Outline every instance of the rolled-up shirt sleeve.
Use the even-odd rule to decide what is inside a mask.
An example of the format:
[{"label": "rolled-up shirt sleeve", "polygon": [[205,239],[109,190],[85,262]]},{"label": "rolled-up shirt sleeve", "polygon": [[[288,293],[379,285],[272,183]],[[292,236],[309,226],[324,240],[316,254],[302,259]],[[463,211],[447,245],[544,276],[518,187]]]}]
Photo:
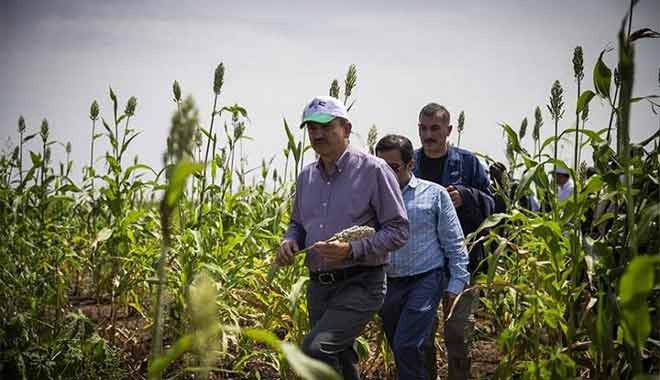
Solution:
[{"label": "rolled-up shirt sleeve", "polygon": [[371,205],[375,211],[378,226],[376,234],[369,238],[351,242],[352,254],[355,260],[359,261],[370,255],[383,255],[401,248],[408,241],[409,235],[409,223],[408,218],[398,182],[393,172],[384,164],[375,168],[375,180],[377,184],[377,188],[370,200]]},{"label": "rolled-up shirt sleeve", "polygon": [[438,239],[448,261],[448,267],[450,275],[447,291],[456,294],[460,293],[470,280],[470,275],[468,271],[469,257],[464,242],[464,235],[457,214],[450,197],[446,190],[442,189],[439,193],[438,202],[438,214],[437,233]]}]

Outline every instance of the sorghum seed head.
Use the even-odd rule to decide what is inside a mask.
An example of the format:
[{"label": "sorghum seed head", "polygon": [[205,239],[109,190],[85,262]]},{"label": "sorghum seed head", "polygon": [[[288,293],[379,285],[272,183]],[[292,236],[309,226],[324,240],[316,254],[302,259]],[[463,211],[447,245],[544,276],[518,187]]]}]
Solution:
[{"label": "sorghum seed head", "polygon": [[582,80],[584,76],[583,55],[582,47],[581,46],[577,46],[574,51],[573,60],[574,76],[578,81]]},{"label": "sorghum seed head", "polygon": [[339,84],[337,79],[334,79],[331,84],[330,90],[329,91],[329,95],[333,97],[338,99],[340,90]]},{"label": "sorghum seed head", "polygon": [[347,72],[345,82],[344,94],[346,98],[350,97],[352,93],[352,91],[356,85],[357,81],[357,70],[355,65],[351,64]]},{"label": "sorghum seed head", "polygon": [[522,139],[525,137],[528,124],[528,119],[525,117],[522,122],[519,131],[519,138]]},{"label": "sorghum seed head", "polygon": [[216,67],[215,71],[214,76],[213,90],[216,95],[219,95],[221,91],[224,81],[224,73],[225,71],[223,63],[221,63]]},{"label": "sorghum seed head", "polygon": [[94,100],[91,105],[90,108],[90,113],[89,115],[90,119],[94,121],[98,119],[99,114],[99,110],[100,110],[98,102],[95,100]]},{"label": "sorghum seed head", "polygon": [[40,135],[43,141],[45,141],[48,139],[49,133],[49,127],[47,119],[44,118],[42,121],[40,129]]},{"label": "sorghum seed head", "polygon": [[18,131],[21,135],[22,134],[25,132],[26,128],[24,117],[21,115],[18,120]]},{"label": "sorghum seed head", "polygon": [[346,229],[335,234],[331,239],[341,242],[347,243],[353,241],[364,239],[374,235],[376,231],[374,228],[367,226],[353,226]]},{"label": "sorghum seed head", "polygon": [[137,99],[133,96],[131,97],[130,97],[126,105],[126,107],[124,113],[129,116],[133,116],[137,105]]},{"label": "sorghum seed head", "polygon": [[173,84],[173,93],[175,102],[179,103],[178,102],[181,100],[181,90],[179,82],[176,79]]}]

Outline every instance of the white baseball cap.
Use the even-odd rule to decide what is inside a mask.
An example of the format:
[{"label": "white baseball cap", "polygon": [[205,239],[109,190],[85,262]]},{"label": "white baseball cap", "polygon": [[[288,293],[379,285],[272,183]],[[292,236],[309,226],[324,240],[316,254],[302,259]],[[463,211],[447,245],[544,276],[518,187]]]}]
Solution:
[{"label": "white baseball cap", "polygon": [[300,128],[303,128],[307,122],[314,122],[322,124],[328,123],[337,117],[344,118],[350,122],[346,108],[338,99],[331,96],[316,96],[304,107]]}]

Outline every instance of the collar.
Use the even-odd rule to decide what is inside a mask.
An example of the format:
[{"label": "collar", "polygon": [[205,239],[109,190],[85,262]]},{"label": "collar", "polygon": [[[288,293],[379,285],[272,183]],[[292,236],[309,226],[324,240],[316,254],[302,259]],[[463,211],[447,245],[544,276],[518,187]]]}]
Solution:
[{"label": "collar", "polygon": [[413,190],[418,186],[420,182],[418,178],[413,174],[412,173],[411,178],[407,185],[402,189],[402,193],[406,191],[409,188],[413,189]]},{"label": "collar", "polygon": [[[336,172],[341,174],[347,165],[350,158],[354,151],[350,144],[349,144],[342,154],[340,156],[335,163]],[[322,163],[322,158],[321,160],[320,156],[316,163],[316,168],[325,174]]]}]

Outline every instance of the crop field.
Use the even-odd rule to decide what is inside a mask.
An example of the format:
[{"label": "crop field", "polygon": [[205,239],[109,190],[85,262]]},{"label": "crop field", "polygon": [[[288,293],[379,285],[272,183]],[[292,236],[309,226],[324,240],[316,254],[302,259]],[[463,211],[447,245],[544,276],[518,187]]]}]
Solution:
[{"label": "crop field", "polygon": [[[293,267],[273,267],[275,252],[288,225],[297,174],[310,160],[311,148],[294,123],[283,122],[281,131],[289,141],[281,150],[286,164],[277,170],[267,160],[255,169],[248,169],[239,152],[242,142],[252,138],[246,120],[250,111],[237,104],[223,104],[224,64],[218,64],[208,85],[214,97],[212,110],[200,110],[178,81],[173,81],[171,103],[162,106],[171,117],[169,138],[162,142],[162,168],[149,167],[126,153],[140,142],[140,132],[131,124],[141,105],[136,97],[119,97],[120,89],[108,89],[111,108],[103,110],[94,99],[89,108],[89,145],[75,148],[90,152],[79,181],[72,178],[71,145],[52,140],[48,121],[28,126],[22,117],[18,117],[15,148],[0,155],[0,379],[333,379],[339,377],[326,366],[303,355],[299,348],[309,326],[304,294],[309,277],[301,256]],[[524,119],[520,126],[502,123],[502,146],[517,183],[503,183],[495,190],[506,202],[506,212],[492,215],[467,240],[468,246],[482,240],[488,252],[487,272],[476,277],[472,285],[480,294],[473,345],[473,378],[524,379],[650,379],[660,375],[660,130],[641,141],[631,141],[631,104],[643,102],[657,116],[659,96],[633,97],[636,53],[648,39],[660,37],[653,29],[631,30],[624,21],[615,48],[594,57],[583,57],[582,48],[576,47],[572,58],[575,83],[549,83],[548,102],[536,108],[534,120]],[[394,361],[376,317],[357,342],[364,379],[389,379],[395,376]],[[331,82],[328,93],[352,107],[358,78],[358,69],[351,64],[344,80]],[[568,170],[576,184],[573,196],[559,204],[551,171],[558,167]],[[590,124],[589,104],[599,99],[608,106],[609,125]],[[520,198],[534,192],[544,211],[533,212],[519,206]],[[574,158],[568,163],[557,158],[558,141],[570,141]],[[439,375],[447,375],[442,334],[437,335]],[[379,132],[373,127],[363,148],[372,151]],[[59,163],[50,158],[54,149],[63,149],[67,158]],[[595,61],[593,73],[584,73],[584,60]],[[606,66],[603,56],[616,56],[617,67]],[[541,141],[539,129],[553,130],[553,136]],[[596,170],[587,175],[587,160]],[[463,124],[457,127],[459,146]],[[480,156],[487,166],[492,160],[484,155]]]}]

